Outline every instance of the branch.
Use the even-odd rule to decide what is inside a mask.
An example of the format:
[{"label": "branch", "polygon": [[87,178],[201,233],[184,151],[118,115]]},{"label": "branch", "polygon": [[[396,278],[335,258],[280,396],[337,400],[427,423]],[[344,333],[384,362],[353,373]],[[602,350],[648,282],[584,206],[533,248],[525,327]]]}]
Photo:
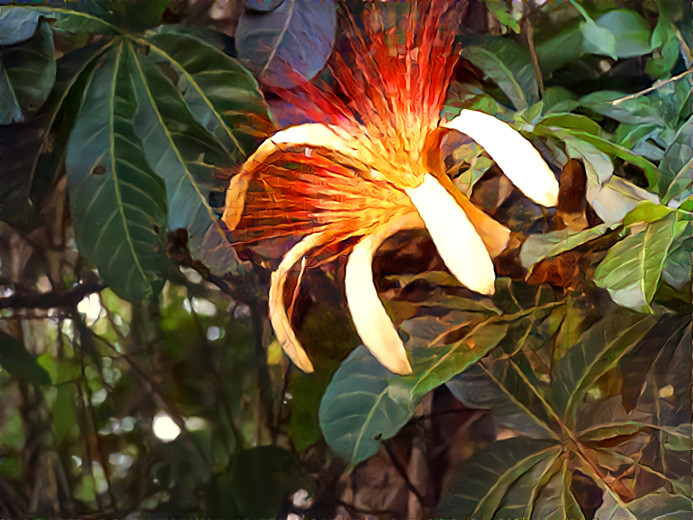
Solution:
[{"label": "branch", "polygon": [[102,291],[106,286],[103,282],[93,275],[82,283],[78,284],[66,291],[54,291],[41,293],[20,288],[13,295],[0,299],[0,309],[4,309],[8,308],[17,309],[29,308],[36,309],[48,309],[60,307],[75,307],[85,296]]},{"label": "branch", "polygon": [[680,74],[663,81],[657,81],[650,87],[639,92],[625,96],[621,98],[616,99],[612,101],[612,105],[617,105],[625,101],[638,98],[647,94],[667,84],[677,81],[687,75],[693,73],[693,67]]}]

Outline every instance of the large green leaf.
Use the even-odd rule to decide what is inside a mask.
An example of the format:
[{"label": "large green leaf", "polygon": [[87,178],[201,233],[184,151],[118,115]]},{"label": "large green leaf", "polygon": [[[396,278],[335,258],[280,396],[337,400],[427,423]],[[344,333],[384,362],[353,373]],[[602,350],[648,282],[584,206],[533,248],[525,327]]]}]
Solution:
[{"label": "large green leaf", "polygon": [[268,12],[262,12],[247,10],[241,15],[235,35],[238,55],[242,61],[260,80],[271,85],[290,88],[301,82],[310,81],[322,70],[331,54],[337,25],[337,4],[332,0],[325,0],[321,2],[308,2],[297,0],[286,0],[277,7]]},{"label": "large green leaf", "polygon": [[411,351],[413,374],[409,376],[397,376],[390,373],[362,346],[351,353],[336,373],[323,396],[320,408],[320,424],[327,443],[337,454],[355,464],[375,453],[379,447],[380,441],[394,436],[409,419],[421,397],[465,370],[499,344],[503,339],[509,323],[521,318],[517,316],[490,318],[478,323],[460,340],[448,345],[416,348]]},{"label": "large green leaf", "polygon": [[46,385],[51,384],[51,379],[47,371],[38,364],[35,358],[25,348],[21,341],[0,331],[0,366],[16,378],[23,381],[36,384]]},{"label": "large green leaf", "polygon": [[[6,86],[0,85],[0,95],[5,96],[4,91],[7,87],[15,98],[18,105],[24,115],[35,112],[46,100],[53,86],[56,76],[56,63],[54,57],[54,50],[53,35],[49,23],[42,23],[33,38],[22,44],[0,50],[0,66],[3,79],[7,82]],[[0,124],[7,124],[15,120],[20,121],[24,119],[20,114],[19,118],[5,110],[3,101],[3,106],[0,112]]]},{"label": "large green leaf", "polygon": [[524,268],[531,271],[533,266],[540,261],[547,258],[551,258],[564,252],[575,248],[603,235],[609,229],[605,223],[582,231],[576,232],[569,229],[559,230],[543,234],[531,235],[523,244],[520,253],[520,260]]},{"label": "large green leaf", "polygon": [[448,381],[456,375],[462,372],[485,355],[499,344],[504,337],[509,324],[515,317],[508,318],[491,318],[475,325],[462,339],[451,344],[440,347],[419,348],[412,351],[412,360],[415,379],[411,388],[412,396],[422,396]]},{"label": "large green leaf", "polygon": [[33,36],[38,25],[39,17],[39,13],[26,9],[11,9],[0,7],[0,46],[11,45],[27,40]]},{"label": "large green leaf", "polygon": [[212,164],[222,162],[223,153],[210,134],[195,121],[188,110],[182,97],[175,87],[153,64],[139,54],[133,54],[131,75],[137,101],[137,110],[133,121],[135,131],[142,141],[144,153],[153,171],[166,182],[168,209],[168,229],[184,228],[188,230],[189,240],[200,241],[206,230],[213,225],[223,234],[217,223],[217,219],[208,199],[212,186]]},{"label": "large green leaf", "polygon": [[45,16],[56,18],[55,28],[71,32],[88,32],[96,34],[109,33],[140,33],[147,29],[159,25],[162,21],[162,15],[166,8],[172,7],[172,2],[168,0],[132,0],[125,2],[114,0],[47,0],[33,2],[28,8]]},{"label": "large green leaf", "polygon": [[79,250],[97,266],[103,279],[117,294],[126,299],[135,300],[152,294],[160,284],[160,275],[166,266],[165,243],[166,201],[164,182],[151,171],[146,161],[141,143],[135,139],[133,124],[136,108],[135,97],[127,65],[128,61],[134,59],[123,42],[110,50],[94,72],[85,94],[84,101],[67,146],[66,166],[68,175],[71,211]]},{"label": "large green leaf", "polygon": [[650,50],[650,28],[646,21],[635,10],[625,9],[615,9],[604,14],[594,21],[588,18],[583,27],[583,51],[591,53],[608,55],[615,59],[620,58],[625,58],[647,54]]},{"label": "large green leaf", "polygon": [[552,394],[556,409],[564,411],[565,422],[570,426],[575,425],[575,412],[588,391],[602,375],[615,366],[624,355],[631,351],[648,332],[657,321],[657,317],[625,312],[613,312],[603,319],[585,333],[577,344],[566,353],[557,363],[555,369],[555,378],[552,384]]},{"label": "large green leaf", "polygon": [[567,469],[567,461],[564,459],[555,463],[558,467],[557,471],[551,472],[549,477],[545,483],[541,481],[537,483],[537,495],[534,502],[528,502],[524,517],[540,519],[560,519],[583,520],[585,517],[571,489],[572,472]]},{"label": "large green leaf", "polygon": [[690,282],[693,271],[693,223],[689,222],[679,238],[671,249],[662,273],[662,277],[666,282],[677,290],[681,290]]},{"label": "large green leaf", "polygon": [[659,193],[663,195],[663,201],[668,202],[673,198],[683,199],[693,194],[693,115],[679,128],[673,142],[669,146],[665,152],[659,166],[662,174],[659,179],[657,185]]},{"label": "large green leaf", "polygon": [[607,290],[615,302],[623,306],[642,311],[652,312],[651,302],[656,291],[669,255],[677,240],[685,230],[688,224],[686,221],[680,220],[677,214],[672,212],[664,217],[646,225],[643,229],[636,231],[612,247],[597,268],[594,275],[594,283]]},{"label": "large green leaf", "polygon": [[[475,453],[465,462],[459,477],[455,479],[436,509],[436,516],[459,518],[494,518],[507,492],[539,464],[541,469],[531,476],[538,477],[560,452],[560,447],[555,442],[520,438],[496,441],[486,448]],[[525,483],[519,483],[524,489],[518,495],[525,499],[527,495],[531,494],[532,488]],[[505,504],[506,509],[516,504]]]},{"label": "large green leaf", "polygon": [[411,381],[394,376],[371,355],[365,346],[361,346],[351,353],[336,372],[323,397],[319,412],[320,425],[327,442],[335,453],[354,465],[374,454],[379,449],[380,441],[393,437],[412,415],[418,402],[411,397]]},{"label": "large green leaf", "polygon": [[255,148],[260,138],[264,137],[269,129],[266,105],[254,79],[239,63],[212,45],[192,35],[181,33],[175,27],[147,36],[146,41],[150,46],[150,58],[171,67],[179,75],[177,86],[181,92],[189,110],[196,121],[212,134],[232,161],[241,161]]},{"label": "large green leaf", "polygon": [[511,40],[500,38],[488,38],[479,44],[467,46],[462,50],[462,56],[483,71],[484,75],[498,85],[512,103],[516,110],[522,110],[535,103],[538,99],[538,87],[536,81],[534,68],[526,51]]},{"label": "large green leaf", "polygon": [[549,419],[533,392],[510,363],[502,360],[493,362],[483,360],[449,381],[447,385],[455,397],[468,407],[474,409],[492,409],[492,416],[495,423],[500,426],[511,429],[528,437],[538,439],[548,439],[556,437],[549,425]]},{"label": "large green leaf", "polygon": [[655,520],[671,520],[689,518],[693,517],[693,503],[691,499],[678,495],[674,495],[662,490],[657,491],[631,501],[626,504],[618,503],[610,494],[605,493],[604,500],[601,506],[595,513],[594,520],[638,520],[642,519]]},{"label": "large green leaf", "polygon": [[59,59],[56,80],[50,95],[37,114],[24,123],[0,127],[0,156],[13,158],[0,163],[0,219],[20,229],[30,228],[37,223],[36,214],[40,211],[42,201],[51,188],[59,166],[64,157],[65,147],[81,96],[81,90],[88,77],[87,72],[95,65],[95,59],[103,50],[103,44],[97,43],[72,52]]}]

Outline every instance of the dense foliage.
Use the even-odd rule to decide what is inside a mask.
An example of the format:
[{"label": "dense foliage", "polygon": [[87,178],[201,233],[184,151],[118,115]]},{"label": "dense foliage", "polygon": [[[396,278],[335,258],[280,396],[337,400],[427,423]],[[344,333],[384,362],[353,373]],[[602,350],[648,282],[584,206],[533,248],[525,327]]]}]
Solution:
[{"label": "dense foliage", "polygon": [[[340,49],[340,20],[348,9],[357,18],[360,4],[285,0],[205,3],[134,0],[13,3],[0,10],[0,516],[121,517],[132,512],[213,517],[270,517],[292,513],[314,517],[378,515],[492,518],[691,518],[691,265],[693,206],[692,5],[676,0],[569,2],[460,2],[459,40],[464,45],[443,113],[450,118],[466,107],[501,117],[531,141],[561,179],[558,209],[542,209],[513,188],[482,149],[465,138],[444,141],[445,163],[454,182],[478,206],[512,230],[511,246],[496,260],[496,293],[491,299],[470,292],[448,274],[424,231],[400,233],[382,246],[374,267],[380,295],[404,336],[414,372],[407,377],[390,374],[360,345],[349,319],[334,269],[306,269],[292,319],[317,371],[307,375],[289,366],[270,328],[266,310],[269,271],[237,257],[219,220],[230,175],[272,130],[297,122],[296,110],[271,92],[317,76],[330,83],[328,59]],[[384,18],[404,16],[401,4],[381,4]]]}]

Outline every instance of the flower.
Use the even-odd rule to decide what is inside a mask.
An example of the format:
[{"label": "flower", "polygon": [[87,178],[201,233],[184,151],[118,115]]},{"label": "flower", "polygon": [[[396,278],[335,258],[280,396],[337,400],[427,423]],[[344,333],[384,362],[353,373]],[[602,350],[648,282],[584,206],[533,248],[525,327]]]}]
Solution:
[{"label": "flower", "polygon": [[288,274],[299,262],[303,266],[330,248],[342,245],[348,255],[345,280],[347,304],[358,334],[375,357],[393,373],[404,374],[412,372],[403,343],[377,295],[372,272],[373,255],[386,238],[403,229],[427,228],[445,265],[460,282],[474,291],[490,295],[494,289],[495,271],[490,257],[505,249],[510,231],[474,206],[444,173],[429,168],[428,154],[439,144],[441,131],[462,131],[482,146],[517,187],[536,202],[548,206],[556,204],[558,189],[556,179],[537,151],[511,127],[490,115],[468,110],[446,123],[439,117],[456,57],[453,32],[448,29],[452,10],[445,0],[410,3],[405,25],[385,30],[384,6],[367,4],[361,25],[350,17],[346,31],[350,52],[336,53],[330,67],[346,103],[332,89],[305,83],[301,92],[278,91],[283,97],[303,109],[307,117],[319,121],[288,127],[270,136],[248,159],[228,187],[224,221],[243,244],[281,237],[301,238],[284,256],[272,275],[269,296],[269,316],[276,335],[290,359],[307,373],[314,368],[292,329],[284,299],[284,287]]}]

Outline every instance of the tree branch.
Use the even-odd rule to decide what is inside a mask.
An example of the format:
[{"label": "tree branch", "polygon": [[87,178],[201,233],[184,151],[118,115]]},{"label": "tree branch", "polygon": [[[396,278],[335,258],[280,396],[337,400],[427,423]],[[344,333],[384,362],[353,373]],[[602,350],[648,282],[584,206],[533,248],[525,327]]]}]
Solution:
[{"label": "tree branch", "polygon": [[43,293],[32,291],[31,292],[19,286],[13,295],[0,299],[0,309],[4,309],[8,308],[17,309],[29,308],[34,309],[48,309],[62,307],[75,307],[85,296],[102,291],[107,286],[95,276],[90,276],[83,282],[66,291],[54,291]]}]

